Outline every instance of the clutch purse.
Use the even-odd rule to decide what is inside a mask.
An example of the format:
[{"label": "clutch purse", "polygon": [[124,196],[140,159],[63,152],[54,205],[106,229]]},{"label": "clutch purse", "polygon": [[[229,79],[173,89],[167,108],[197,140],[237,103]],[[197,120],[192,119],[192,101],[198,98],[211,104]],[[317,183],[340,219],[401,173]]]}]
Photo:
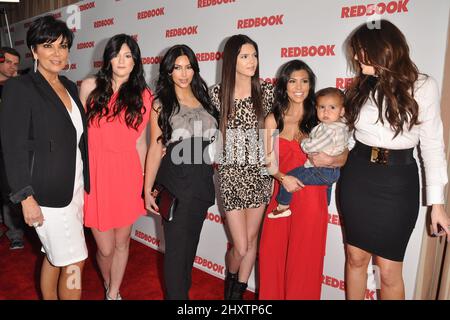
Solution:
[{"label": "clutch purse", "polygon": [[155,198],[155,201],[159,209],[159,212],[162,218],[168,222],[172,221],[178,203],[178,199],[163,186],[159,184],[155,184],[153,194]]}]

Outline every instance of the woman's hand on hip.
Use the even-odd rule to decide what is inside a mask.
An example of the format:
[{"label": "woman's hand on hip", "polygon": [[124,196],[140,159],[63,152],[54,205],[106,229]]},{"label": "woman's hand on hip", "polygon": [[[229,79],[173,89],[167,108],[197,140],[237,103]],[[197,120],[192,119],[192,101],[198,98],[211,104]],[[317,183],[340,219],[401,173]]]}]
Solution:
[{"label": "woman's hand on hip", "polygon": [[29,196],[29,197],[21,202],[22,206],[22,210],[25,222],[25,223],[31,227],[35,227],[42,226],[44,221],[44,218],[41,209],[39,205],[36,201],[33,196]]},{"label": "woman's hand on hip", "polygon": [[304,185],[300,180],[293,176],[287,175],[283,178],[281,185],[290,193],[292,193],[297,191],[303,188],[305,186]]},{"label": "woman's hand on hip", "polygon": [[[436,236],[441,236],[446,235],[447,237],[447,241],[449,241],[450,243],[450,219],[446,213],[443,204],[434,204],[433,206],[432,204],[431,218],[433,235]],[[438,228],[440,227],[441,229]]]}]

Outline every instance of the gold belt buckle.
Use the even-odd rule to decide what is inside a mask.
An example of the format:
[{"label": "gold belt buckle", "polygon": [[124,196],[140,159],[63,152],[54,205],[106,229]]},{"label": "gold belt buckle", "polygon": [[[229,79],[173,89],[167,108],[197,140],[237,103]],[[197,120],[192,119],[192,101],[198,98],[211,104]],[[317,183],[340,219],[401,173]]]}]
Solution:
[{"label": "gold belt buckle", "polygon": [[387,163],[389,152],[389,150],[381,148],[376,147],[372,147],[371,150],[371,156],[370,161],[373,163],[382,164],[386,165]]}]

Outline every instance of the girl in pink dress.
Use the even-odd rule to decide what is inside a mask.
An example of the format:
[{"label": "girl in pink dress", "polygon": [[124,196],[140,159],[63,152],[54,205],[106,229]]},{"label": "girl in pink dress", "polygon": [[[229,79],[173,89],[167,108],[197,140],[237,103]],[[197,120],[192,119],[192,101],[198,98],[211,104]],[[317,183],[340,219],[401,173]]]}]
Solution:
[{"label": "girl in pink dress", "polygon": [[139,47],[135,40],[123,33],[111,38],[106,45],[103,58],[103,66],[95,77],[83,81],[80,95],[87,109],[89,142],[88,147],[90,158],[90,176],[92,183],[91,193],[85,195],[85,225],[91,228],[97,244],[97,261],[102,274],[106,291],[106,298],[112,300],[121,300],[119,290],[127,264],[131,226],[140,216],[146,214],[142,194],[145,157],[147,149],[146,134],[152,100],[152,95],[145,82]]}]

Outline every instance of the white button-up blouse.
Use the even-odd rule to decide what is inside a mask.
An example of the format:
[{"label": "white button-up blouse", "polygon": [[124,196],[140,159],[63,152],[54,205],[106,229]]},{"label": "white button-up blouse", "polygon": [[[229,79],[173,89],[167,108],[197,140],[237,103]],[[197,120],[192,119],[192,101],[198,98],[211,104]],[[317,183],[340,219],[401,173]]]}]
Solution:
[{"label": "white button-up blouse", "polygon": [[378,108],[370,97],[360,110],[360,115],[355,124],[355,130],[354,135],[355,139],[367,145],[390,149],[406,149],[413,148],[420,144],[421,154],[425,170],[426,184],[426,199],[428,205],[444,203],[444,188],[448,181],[447,172],[447,165],[444,152],[443,127],[440,112],[440,102],[439,91],[437,83],[434,78],[420,75],[415,85],[415,91],[414,96],[419,106],[419,114],[418,119],[420,124],[413,126],[410,131],[405,124],[404,131],[394,138],[395,133],[391,128],[389,122],[383,116],[384,124],[378,121]]}]

